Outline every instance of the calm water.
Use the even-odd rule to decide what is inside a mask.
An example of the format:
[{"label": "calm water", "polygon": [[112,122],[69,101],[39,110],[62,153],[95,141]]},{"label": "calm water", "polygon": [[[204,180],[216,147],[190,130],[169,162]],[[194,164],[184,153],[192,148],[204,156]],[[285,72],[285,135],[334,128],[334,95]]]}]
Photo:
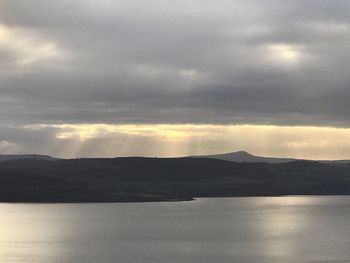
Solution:
[{"label": "calm water", "polygon": [[201,263],[225,262],[250,263],[294,263],[303,262],[307,263],[350,262],[350,197],[269,197],[265,198],[224,198],[202,199],[192,202],[170,203],[97,204],[0,204],[0,262],[85,263],[94,262],[149,263],[153,262],[170,263],[196,262]]}]

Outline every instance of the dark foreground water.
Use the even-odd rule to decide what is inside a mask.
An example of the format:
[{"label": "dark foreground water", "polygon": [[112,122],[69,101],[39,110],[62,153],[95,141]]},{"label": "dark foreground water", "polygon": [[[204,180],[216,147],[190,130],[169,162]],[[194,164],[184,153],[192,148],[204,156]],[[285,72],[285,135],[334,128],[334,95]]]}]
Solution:
[{"label": "dark foreground water", "polygon": [[81,263],[97,262],[144,263],[184,263],[188,262],[209,263],[233,262],[238,263],[296,263],[300,262],[311,263],[331,263],[350,262],[350,197],[312,197],[303,197],[221,198],[201,199],[191,202],[169,203],[94,204],[0,204],[0,262]]}]

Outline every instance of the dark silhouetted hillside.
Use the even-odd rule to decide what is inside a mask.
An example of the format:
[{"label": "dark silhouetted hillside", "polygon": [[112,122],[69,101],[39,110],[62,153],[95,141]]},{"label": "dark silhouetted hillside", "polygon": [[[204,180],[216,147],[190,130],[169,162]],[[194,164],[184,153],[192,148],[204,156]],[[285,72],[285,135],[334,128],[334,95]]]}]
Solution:
[{"label": "dark silhouetted hillside", "polygon": [[13,202],[120,202],[143,201],[190,200],[194,197],[239,196],[306,195],[345,194],[350,194],[350,164],[329,164],[306,161],[301,161],[277,164],[257,163],[236,163],[213,159],[197,158],[175,158],[171,159],[151,158],[116,158],[114,159],[83,159],[50,161],[42,160],[16,160],[0,162],[0,201]]}]

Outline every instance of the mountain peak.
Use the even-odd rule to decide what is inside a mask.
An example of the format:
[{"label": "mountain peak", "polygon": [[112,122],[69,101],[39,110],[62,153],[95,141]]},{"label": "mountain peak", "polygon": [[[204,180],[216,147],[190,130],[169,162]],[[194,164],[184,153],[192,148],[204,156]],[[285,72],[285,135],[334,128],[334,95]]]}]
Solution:
[{"label": "mountain peak", "polygon": [[255,155],[250,154],[249,152],[243,151],[235,151],[237,152],[227,153],[228,154],[239,156],[247,156],[251,157]]},{"label": "mountain peak", "polygon": [[281,158],[265,157],[257,156],[245,151],[237,151],[235,152],[221,154],[209,155],[201,156],[197,156],[195,157],[206,158],[219,159],[233,162],[237,162],[244,163],[242,162],[253,163],[282,163],[294,161],[297,159],[289,158]]}]

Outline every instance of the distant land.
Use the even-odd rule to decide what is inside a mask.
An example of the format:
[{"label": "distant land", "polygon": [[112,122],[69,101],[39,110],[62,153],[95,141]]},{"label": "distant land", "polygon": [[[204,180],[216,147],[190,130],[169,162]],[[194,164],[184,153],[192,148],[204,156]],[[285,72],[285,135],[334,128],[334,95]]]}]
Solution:
[{"label": "distant land", "polygon": [[[245,151],[237,151],[235,152],[226,153],[220,154],[207,155],[185,156],[188,158],[206,158],[223,160],[232,162],[245,163],[267,163],[274,164],[291,162],[296,161],[308,161],[304,159],[288,158],[267,157],[257,156],[249,153]],[[0,155],[0,161],[17,160],[22,160],[26,159],[31,160],[44,160],[53,161],[60,160],[60,158],[56,158],[48,155],[32,154],[16,154],[18,155],[12,154],[14,155]],[[350,160],[308,160],[311,161],[317,161],[323,163],[350,163]]]},{"label": "distant land", "polygon": [[238,151],[236,152],[227,153],[221,154],[209,155],[191,156],[193,159],[193,157],[198,158],[207,158],[218,159],[232,162],[236,162],[261,163],[283,163],[295,161],[298,159],[288,158],[282,158],[266,157],[256,156],[249,153],[245,151]]},{"label": "distant land", "polygon": [[145,158],[129,157],[120,158],[73,159],[69,160],[50,158],[29,158],[8,160],[0,162],[0,202],[136,202],[159,201],[176,201],[191,200],[197,197],[268,196],[291,195],[350,195],[350,163],[339,163],[335,162],[325,163],[313,161],[295,161],[278,163],[256,162],[235,162],[209,158]]},{"label": "distant land", "polygon": [[[224,160],[232,162],[236,162],[243,163],[241,162],[254,163],[272,163],[270,164],[284,163],[305,160],[303,159],[287,158],[265,157],[257,156],[249,153],[245,151],[236,151],[238,152],[233,152],[221,154],[208,155],[190,156],[192,158],[207,158]],[[328,163],[346,163],[350,162],[350,160],[321,160],[317,162]]]},{"label": "distant land", "polygon": [[18,155],[12,154],[14,155],[0,155],[0,163],[1,161],[18,160],[26,160],[24,159],[33,160],[59,160],[56,158],[52,157],[48,155],[32,154],[16,154]]}]

